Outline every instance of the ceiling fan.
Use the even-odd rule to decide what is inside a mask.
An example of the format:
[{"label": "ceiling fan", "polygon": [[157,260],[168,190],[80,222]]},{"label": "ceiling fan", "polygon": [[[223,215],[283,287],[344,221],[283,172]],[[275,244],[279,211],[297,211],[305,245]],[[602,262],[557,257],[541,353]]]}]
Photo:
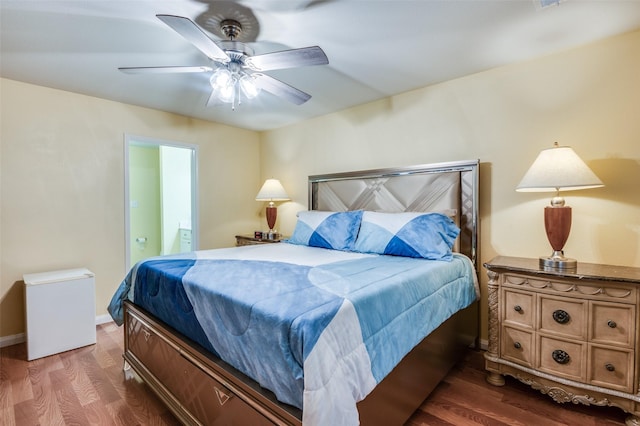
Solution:
[{"label": "ceiling fan", "polygon": [[216,99],[232,104],[232,108],[241,103],[243,94],[247,100],[256,96],[261,89],[297,105],[301,105],[310,99],[310,95],[275,78],[263,73],[265,71],[328,64],[328,58],[322,49],[316,46],[280,51],[258,55],[254,55],[253,49],[245,43],[236,40],[242,31],[241,23],[233,19],[220,20],[220,32],[226,36],[227,40],[215,41],[210,38],[201,27],[187,17],[159,14],[158,18],[192,44],[214,62],[213,66],[206,65],[196,66],[119,67],[119,70],[126,73],[192,73],[213,72],[210,79],[212,90],[207,105],[214,103]]}]

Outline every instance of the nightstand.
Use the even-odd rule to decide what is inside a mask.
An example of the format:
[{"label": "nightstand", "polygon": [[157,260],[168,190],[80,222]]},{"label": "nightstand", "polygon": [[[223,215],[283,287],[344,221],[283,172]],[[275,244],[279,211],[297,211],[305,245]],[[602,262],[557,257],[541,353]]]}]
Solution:
[{"label": "nightstand", "polygon": [[639,364],[640,268],[582,263],[574,271],[552,271],[540,269],[538,259],[499,256],[484,265],[488,272],[489,344],[485,357],[488,383],[498,386],[504,385],[504,375],[509,375],[562,403],[568,402],[602,406],[616,406],[631,414],[626,421],[626,425],[640,425]]},{"label": "nightstand", "polygon": [[278,243],[282,240],[286,239],[283,235],[278,235],[275,239],[257,238],[254,237],[254,234],[244,234],[235,236],[236,240],[236,246],[252,245],[259,244]]}]

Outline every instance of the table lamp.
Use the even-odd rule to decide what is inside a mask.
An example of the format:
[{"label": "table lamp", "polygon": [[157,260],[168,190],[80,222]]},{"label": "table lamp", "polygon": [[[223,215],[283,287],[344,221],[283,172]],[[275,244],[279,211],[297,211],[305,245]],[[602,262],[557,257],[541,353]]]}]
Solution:
[{"label": "table lamp", "polygon": [[269,228],[269,232],[273,234],[277,216],[277,208],[274,203],[274,201],[285,201],[290,199],[280,182],[276,179],[267,179],[256,196],[256,201],[270,201],[266,209],[266,217]]},{"label": "table lamp", "polygon": [[553,147],[542,151],[526,173],[515,190],[521,192],[555,192],[556,194],[551,200],[551,205],[545,208],[544,219],[546,234],[553,251],[550,257],[541,257],[539,263],[542,269],[573,269],[577,267],[577,261],[564,256],[563,248],[569,236],[571,225],[571,207],[565,205],[565,200],[560,195],[560,190],[564,191],[595,188],[604,186],[602,182],[576,154],[571,147],[561,146],[556,142]]}]

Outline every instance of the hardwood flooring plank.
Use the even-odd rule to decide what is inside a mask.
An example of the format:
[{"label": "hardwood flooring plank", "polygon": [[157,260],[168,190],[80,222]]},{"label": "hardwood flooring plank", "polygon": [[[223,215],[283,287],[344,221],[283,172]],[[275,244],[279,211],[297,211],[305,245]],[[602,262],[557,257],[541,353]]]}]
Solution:
[{"label": "hardwood flooring plank", "polygon": [[15,405],[14,407],[15,425],[35,425],[39,424],[37,413],[33,400],[26,400]]},{"label": "hardwood flooring plank", "polygon": [[92,356],[80,356],[79,359],[82,368],[100,399],[106,404],[113,402],[117,400],[121,399],[121,395],[114,386],[106,371],[97,364]]},{"label": "hardwood flooring plank", "polygon": [[105,406],[109,412],[113,421],[113,426],[124,426],[144,424],[139,422],[136,416],[126,400],[117,400]]},{"label": "hardwood flooring plank", "polygon": [[12,410],[14,403],[13,393],[11,381],[7,379],[2,379],[0,382],[0,411],[4,412],[8,410]]},{"label": "hardwood flooring plank", "polygon": [[33,399],[34,405],[40,424],[49,425],[64,425],[64,420],[56,402],[55,393],[49,374],[57,364],[57,356],[52,356],[30,362],[28,367],[30,379],[32,386],[34,398]]},{"label": "hardwood flooring plank", "polygon": [[14,415],[13,409],[0,409],[0,418],[2,421],[2,425],[5,426],[16,426],[16,423]]},{"label": "hardwood flooring plank", "polygon": [[67,383],[66,385],[58,385],[55,390],[56,400],[63,417],[65,425],[88,425],[89,423],[84,410],[71,384]]},{"label": "hardwood flooring plank", "polygon": [[103,425],[112,425],[116,424],[110,412],[106,406],[102,403],[103,402],[99,400],[83,406],[83,410],[85,414],[88,421],[88,425],[102,426]]},{"label": "hardwood flooring plank", "polygon": [[405,426],[458,426],[451,423],[424,411],[418,410],[405,424]]},{"label": "hardwood flooring plank", "polygon": [[[490,417],[501,422],[511,423],[516,418],[520,424],[527,425],[539,424],[547,418],[543,413],[528,410],[526,406],[524,408],[520,406],[505,404],[497,414],[492,407],[496,402],[501,401],[504,397],[504,392],[503,388],[492,389],[487,387],[486,382],[481,384],[471,383],[458,377],[453,377],[449,383],[450,385],[447,395],[442,398],[456,404],[462,407]],[[563,423],[547,422],[551,426],[561,426]]]},{"label": "hardwood flooring plank", "polygon": [[14,405],[24,401],[33,400],[33,391],[29,377],[26,369],[22,369],[25,373],[22,378],[11,381]]},{"label": "hardwood flooring plank", "polygon": [[[71,385],[78,396],[79,401],[82,406],[85,406],[99,400],[100,397],[94,385],[94,384],[85,370],[85,364],[75,357],[64,358],[65,371],[70,377]],[[95,365],[96,362],[91,353],[83,355],[83,357],[89,357],[91,362]]]},{"label": "hardwood flooring plank", "polygon": [[431,402],[428,413],[453,425],[461,425],[504,426],[525,426],[536,423],[529,423],[515,422],[511,419],[509,424],[496,419],[489,417],[477,412],[451,402],[443,398]]}]

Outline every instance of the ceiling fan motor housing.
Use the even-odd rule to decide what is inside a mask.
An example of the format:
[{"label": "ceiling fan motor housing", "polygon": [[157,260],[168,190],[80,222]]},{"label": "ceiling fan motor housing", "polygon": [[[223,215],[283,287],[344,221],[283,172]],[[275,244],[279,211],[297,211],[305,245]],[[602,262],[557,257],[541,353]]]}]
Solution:
[{"label": "ceiling fan motor housing", "polygon": [[242,25],[238,21],[231,19],[226,19],[220,22],[221,31],[225,34],[225,36],[231,40],[235,39],[241,34],[242,30]]}]

